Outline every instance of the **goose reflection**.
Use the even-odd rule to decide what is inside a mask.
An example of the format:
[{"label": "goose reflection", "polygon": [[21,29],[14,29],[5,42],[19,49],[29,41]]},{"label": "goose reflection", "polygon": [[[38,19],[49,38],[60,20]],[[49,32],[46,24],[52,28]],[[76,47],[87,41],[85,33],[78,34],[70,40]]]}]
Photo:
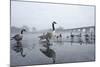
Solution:
[{"label": "goose reflection", "polygon": [[51,37],[51,33],[47,33],[44,38],[45,39],[40,40],[40,45],[41,43],[43,48],[44,47],[46,49],[41,49],[40,47],[40,50],[43,54],[49,58],[51,58],[53,62],[54,63],[55,63],[56,55],[55,51],[49,47],[53,45],[53,43],[52,45],[50,41]]},{"label": "goose reflection", "polygon": [[44,47],[47,49],[40,49],[40,50],[43,54],[49,58],[50,58],[54,61],[52,62],[55,63],[56,55],[55,51],[52,49],[49,48],[51,47]]},{"label": "goose reflection", "polygon": [[15,45],[12,49],[17,53],[21,53],[21,56],[24,57],[27,55],[23,54],[23,49],[22,42],[21,41],[17,41],[16,44],[18,45]]}]

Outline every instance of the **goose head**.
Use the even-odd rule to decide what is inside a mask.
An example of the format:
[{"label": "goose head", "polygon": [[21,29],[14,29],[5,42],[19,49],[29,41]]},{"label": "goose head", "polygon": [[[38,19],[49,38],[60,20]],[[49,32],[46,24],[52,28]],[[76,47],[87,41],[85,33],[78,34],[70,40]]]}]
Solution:
[{"label": "goose head", "polygon": [[54,20],[52,24],[57,24]]},{"label": "goose head", "polygon": [[21,32],[21,34],[24,34],[22,33],[26,31],[26,29],[22,29]]}]

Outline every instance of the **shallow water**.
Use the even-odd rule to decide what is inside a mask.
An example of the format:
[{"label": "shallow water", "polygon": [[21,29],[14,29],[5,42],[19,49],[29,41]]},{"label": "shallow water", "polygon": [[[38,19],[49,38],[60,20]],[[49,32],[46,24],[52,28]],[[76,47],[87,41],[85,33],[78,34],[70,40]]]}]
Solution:
[{"label": "shallow water", "polygon": [[[39,33],[31,34],[31,33],[29,34],[24,34],[24,36],[22,42],[21,42],[23,46],[23,54],[27,55],[24,57],[21,56],[20,52],[16,53],[12,48],[15,44],[16,46],[16,41],[12,40],[11,43],[11,65],[15,66],[16,65],[27,65],[42,64],[49,64],[53,63],[53,62],[52,58],[51,58],[47,56],[39,50],[42,49],[46,50],[45,49],[45,47],[43,47],[43,44],[39,42],[39,40],[38,36],[42,35]],[[51,43],[53,44],[50,46],[50,48],[54,53],[55,51],[55,57],[56,55],[55,62],[56,63],[63,63],[67,62],[65,63],[73,62],[88,61],[94,61],[95,59],[95,44],[87,44],[83,43],[81,46],[80,43],[72,43],[72,44],[69,42],[64,42],[66,41],[62,42],[60,41],[56,42],[52,41]]]}]

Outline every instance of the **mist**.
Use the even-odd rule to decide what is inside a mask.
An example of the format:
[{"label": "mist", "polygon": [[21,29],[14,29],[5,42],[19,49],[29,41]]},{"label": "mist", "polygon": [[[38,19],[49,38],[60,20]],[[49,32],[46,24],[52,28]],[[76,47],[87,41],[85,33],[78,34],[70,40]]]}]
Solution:
[{"label": "mist", "polygon": [[75,28],[87,26],[94,26],[95,22],[93,21],[95,21],[94,16],[95,16],[94,12],[95,8],[92,6],[87,6],[71,5],[56,4],[42,3],[26,2],[12,1],[11,4],[11,26],[20,27],[24,26],[28,26],[30,28],[34,27],[38,30],[49,29],[51,28],[51,23],[54,21],[58,22],[57,23],[55,27],[57,28],[59,27],[63,27],[64,29]]}]

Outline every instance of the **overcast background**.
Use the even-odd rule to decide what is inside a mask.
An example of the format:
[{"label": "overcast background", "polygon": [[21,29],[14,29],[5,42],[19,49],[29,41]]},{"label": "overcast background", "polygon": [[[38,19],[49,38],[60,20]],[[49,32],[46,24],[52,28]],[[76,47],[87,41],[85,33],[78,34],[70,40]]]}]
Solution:
[{"label": "overcast background", "polygon": [[94,9],[96,9],[92,6],[87,6],[71,5],[56,4],[42,3],[28,2],[12,1],[11,4],[11,26],[22,27],[24,25],[28,26],[30,28],[34,27],[38,30],[47,29],[51,28],[51,23],[54,21],[58,22],[57,23],[56,27],[63,27],[64,29],[73,28],[79,27],[90,26],[94,26]]}]

